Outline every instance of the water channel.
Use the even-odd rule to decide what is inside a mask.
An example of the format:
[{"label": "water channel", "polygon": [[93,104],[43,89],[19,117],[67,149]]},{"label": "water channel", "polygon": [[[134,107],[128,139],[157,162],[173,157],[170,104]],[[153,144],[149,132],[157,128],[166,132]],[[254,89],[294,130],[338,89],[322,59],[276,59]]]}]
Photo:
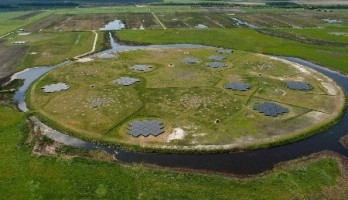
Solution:
[{"label": "water channel", "polygon": [[[131,152],[120,149],[107,147],[87,142],[53,130],[47,131],[46,136],[63,144],[85,149],[101,149],[115,155],[116,160],[128,163],[144,163],[167,167],[183,168],[212,171],[244,175],[257,174],[273,168],[275,164],[285,161],[291,160],[314,153],[326,150],[330,150],[348,156],[348,150],[343,147],[339,141],[341,137],[348,133],[348,111],[345,111],[344,115],[338,123],[330,128],[305,139],[295,142],[271,148],[262,149],[244,152],[237,152],[213,154],[202,155],[194,154],[171,154]],[[25,102],[25,94],[32,82],[49,71],[55,68],[68,63],[66,62],[56,66],[31,68],[15,74],[11,79],[24,79],[24,84],[15,94],[14,99],[17,103],[20,110],[24,112],[28,111]],[[298,58],[288,57],[278,57],[313,69],[322,73],[334,80],[348,95],[348,77],[339,73]],[[165,45],[133,46],[122,45],[117,43],[110,34],[110,38],[112,49],[100,53],[112,53],[131,50],[142,49],[169,48],[181,48],[185,47],[192,48],[210,48],[202,45],[181,44]],[[47,130],[51,128],[46,126]],[[41,122],[37,121],[44,126]]]}]

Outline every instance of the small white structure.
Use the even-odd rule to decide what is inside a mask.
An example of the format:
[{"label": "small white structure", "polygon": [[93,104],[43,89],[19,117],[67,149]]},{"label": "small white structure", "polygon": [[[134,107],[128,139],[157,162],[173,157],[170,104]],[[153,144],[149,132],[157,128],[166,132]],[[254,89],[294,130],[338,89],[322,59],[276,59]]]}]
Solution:
[{"label": "small white structure", "polygon": [[195,26],[195,28],[200,29],[206,29],[209,27],[203,24],[199,24]]},{"label": "small white structure", "polygon": [[27,43],[26,41],[14,41],[16,42],[12,42],[12,44],[19,45],[23,45]]},{"label": "small white structure", "polygon": [[31,35],[31,32],[21,32],[17,35],[20,36],[26,36]]},{"label": "small white structure", "polygon": [[113,54],[109,53],[101,53],[103,54],[99,54],[98,57],[104,59],[111,59],[117,57]]}]

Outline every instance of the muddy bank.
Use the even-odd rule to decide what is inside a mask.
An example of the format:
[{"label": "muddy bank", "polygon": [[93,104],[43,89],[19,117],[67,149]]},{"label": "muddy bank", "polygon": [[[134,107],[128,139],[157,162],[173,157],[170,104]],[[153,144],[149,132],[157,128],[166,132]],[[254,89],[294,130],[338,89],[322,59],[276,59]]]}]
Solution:
[{"label": "muddy bank", "polygon": [[342,138],[341,136],[340,142],[347,150],[348,148],[348,134],[344,135]]}]

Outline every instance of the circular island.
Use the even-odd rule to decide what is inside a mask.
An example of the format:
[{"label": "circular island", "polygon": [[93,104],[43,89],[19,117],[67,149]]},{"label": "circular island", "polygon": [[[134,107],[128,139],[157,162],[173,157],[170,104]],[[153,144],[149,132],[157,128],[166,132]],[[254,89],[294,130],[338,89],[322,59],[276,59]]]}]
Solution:
[{"label": "circular island", "polygon": [[[281,144],[305,137],[335,122],[340,116],[345,107],[345,95],[339,86],[329,78],[320,73],[297,64],[273,57],[252,53],[211,48],[170,48],[160,49],[137,50],[122,52],[110,59],[96,57],[90,62],[77,62],[57,68],[40,78],[32,86],[28,94],[27,103],[34,114],[52,127],[82,139],[107,144],[118,145],[131,149],[177,152],[209,152],[254,149]],[[63,90],[56,90],[48,92],[43,89],[58,83],[70,86]]]}]

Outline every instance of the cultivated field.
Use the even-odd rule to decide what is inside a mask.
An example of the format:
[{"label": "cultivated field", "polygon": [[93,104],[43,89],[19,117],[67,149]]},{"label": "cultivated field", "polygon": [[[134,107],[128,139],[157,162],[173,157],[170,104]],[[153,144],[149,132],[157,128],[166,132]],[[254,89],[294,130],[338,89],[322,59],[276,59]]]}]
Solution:
[{"label": "cultivated field", "polygon": [[[91,32],[73,32],[51,33],[39,32],[41,33],[34,33],[27,36],[23,36],[15,35],[7,40],[7,45],[11,45],[12,42],[17,41],[26,41],[27,43],[23,48],[27,45],[28,52],[24,57],[22,62],[17,66],[17,70],[25,68],[39,66],[52,65],[57,64],[69,59],[71,60],[73,57],[87,52],[91,50],[92,48],[95,35]],[[100,42],[103,42],[102,35],[100,33]]]},{"label": "cultivated field", "polygon": [[20,11],[16,12],[0,12],[0,37],[6,34],[7,33],[15,31],[20,28],[24,27],[33,23],[48,16],[52,13],[52,11],[42,12],[41,12]]},{"label": "cultivated field", "polygon": [[4,42],[0,41],[0,80],[10,75],[16,71],[15,66],[18,64],[22,57],[23,56],[25,55],[27,48],[28,47],[22,46],[11,46],[9,47],[4,44]]},{"label": "cultivated field", "polygon": [[[116,59],[109,60],[97,59],[89,63],[78,63],[57,69],[42,78],[33,87],[29,97],[31,106],[33,110],[62,129],[84,138],[114,143],[123,143],[151,147],[165,146],[172,149],[175,145],[201,149],[220,148],[243,148],[266,143],[274,143],[280,140],[294,137],[327,124],[339,116],[345,103],[343,92],[329,79],[313,71],[292,66],[286,63],[255,54],[237,51],[230,55],[226,56],[227,67],[220,69],[212,69],[205,66],[209,56],[215,54],[215,48],[197,50],[193,49],[141,50],[121,53]],[[165,125],[165,133],[157,137],[142,137],[134,138],[127,133],[128,123],[137,119],[161,119]],[[253,106],[264,101],[276,102],[289,110],[289,113],[275,118],[265,116],[253,110]],[[315,88],[309,92],[292,91],[284,86],[285,80],[301,80],[309,83]],[[68,84],[72,87],[67,91],[50,94],[44,93],[40,87],[57,82],[63,82]],[[251,84],[251,90],[244,92],[235,92],[224,89],[222,85],[231,82],[246,82]],[[112,81],[122,76],[127,76],[140,78],[140,84],[128,87],[114,85]],[[128,69],[135,64],[146,64],[154,67],[150,72],[136,72]],[[187,134],[178,140],[168,142],[168,137],[172,134],[174,129],[181,129]],[[200,63],[191,65],[181,63],[181,59],[188,56],[200,59]],[[217,119],[221,121],[217,124],[213,122]]]}]

